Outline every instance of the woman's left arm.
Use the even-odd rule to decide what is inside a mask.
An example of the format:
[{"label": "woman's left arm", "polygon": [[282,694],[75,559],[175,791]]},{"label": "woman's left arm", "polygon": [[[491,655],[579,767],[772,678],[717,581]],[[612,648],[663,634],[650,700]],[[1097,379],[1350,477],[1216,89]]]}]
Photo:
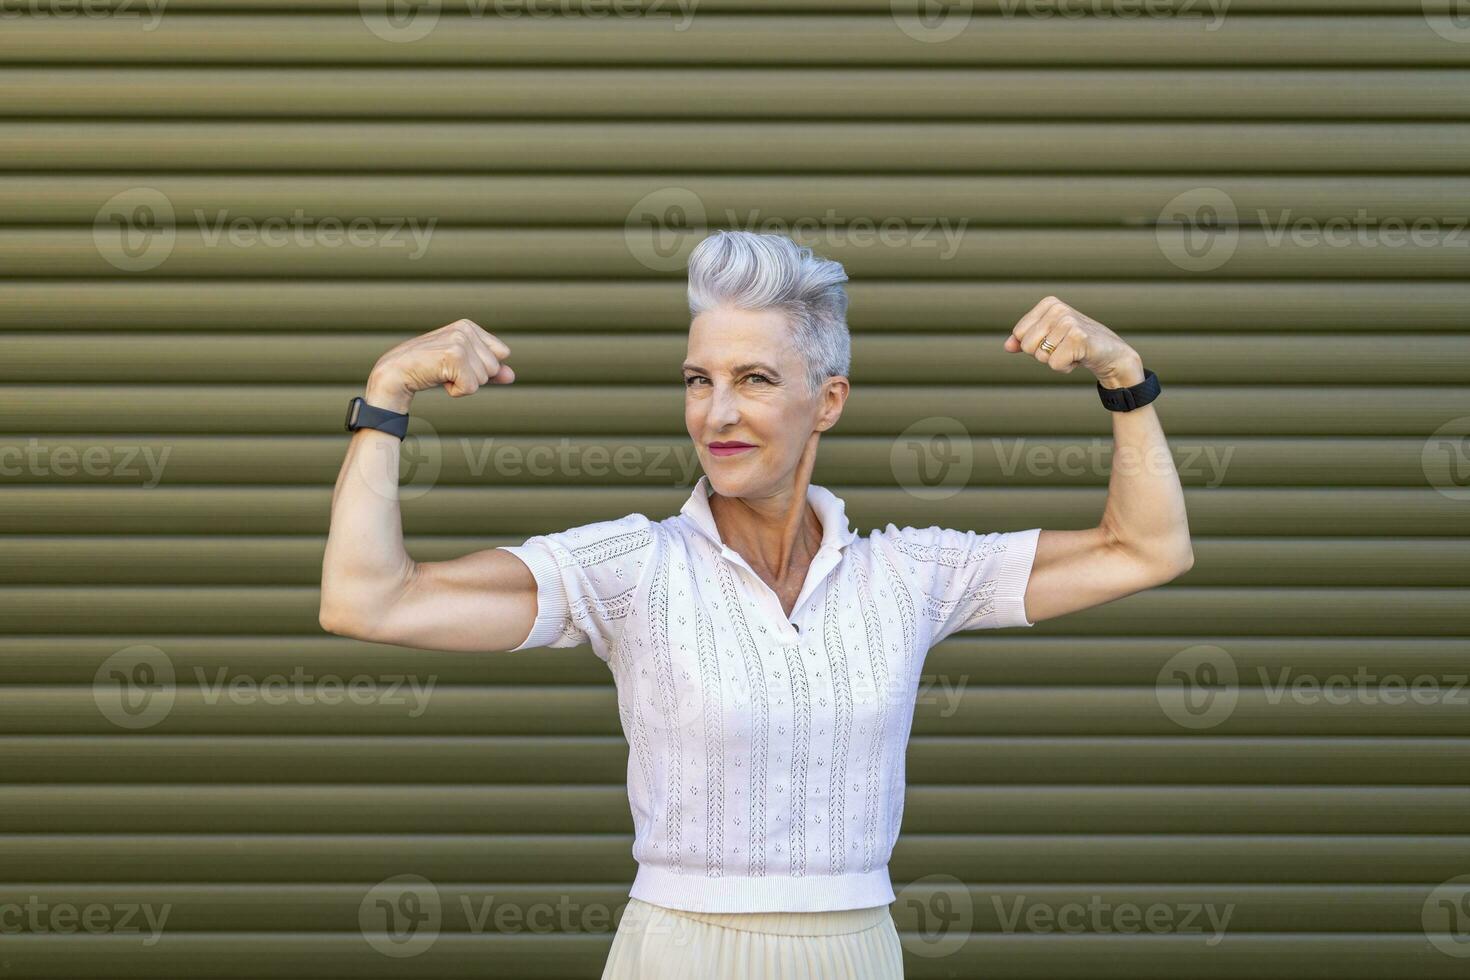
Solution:
[{"label": "woman's left arm", "polygon": [[[1180,479],[1153,403],[1125,412],[1111,412],[1114,444],[1106,503],[1100,524],[1087,530],[1041,530],[1024,600],[1027,619],[1033,623],[1097,605],[1168,582],[1187,571],[1194,562]],[[1128,387],[1144,381],[1142,357],[1110,329],[1049,295],[1021,319],[1005,342],[1007,352],[1030,354],[1053,370],[1068,374],[1080,364],[1106,388]],[[1045,340],[1051,350],[1040,349]]]}]

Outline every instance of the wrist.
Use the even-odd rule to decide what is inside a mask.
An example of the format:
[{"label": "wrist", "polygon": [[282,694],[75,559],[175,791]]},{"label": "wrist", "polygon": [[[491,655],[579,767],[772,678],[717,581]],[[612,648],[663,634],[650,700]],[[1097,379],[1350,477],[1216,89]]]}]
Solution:
[{"label": "wrist", "polygon": [[407,414],[411,405],[413,394],[401,381],[390,376],[373,373],[369,378],[364,391],[363,398],[369,405],[402,414]]},{"label": "wrist", "polygon": [[1131,387],[1141,383],[1145,380],[1145,376],[1141,358],[1136,354],[1122,362],[1112,365],[1108,369],[1097,374],[1097,381],[1105,388],[1120,388]]}]

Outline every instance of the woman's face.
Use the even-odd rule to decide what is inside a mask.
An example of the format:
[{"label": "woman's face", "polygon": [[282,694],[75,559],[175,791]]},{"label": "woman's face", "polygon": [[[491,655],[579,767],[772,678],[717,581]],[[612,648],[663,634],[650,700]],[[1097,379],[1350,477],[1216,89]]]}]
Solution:
[{"label": "woman's face", "polygon": [[[805,362],[792,342],[785,314],[775,310],[754,311],[719,308],[702,313],[691,322],[684,368],[686,426],[704,470],[717,493],[726,496],[760,496],[790,480],[809,445],[815,450],[814,432],[825,430],[837,421],[847,389],[845,380],[828,380],[816,395],[808,391]],[[721,443],[747,444],[750,448],[721,452]]]}]

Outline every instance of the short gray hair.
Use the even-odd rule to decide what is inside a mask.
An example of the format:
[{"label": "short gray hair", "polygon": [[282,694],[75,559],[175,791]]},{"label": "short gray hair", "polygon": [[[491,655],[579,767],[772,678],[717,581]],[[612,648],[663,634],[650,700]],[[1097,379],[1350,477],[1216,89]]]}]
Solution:
[{"label": "short gray hair", "polygon": [[850,373],[851,343],[846,318],[848,299],[843,284],[849,278],[840,263],[813,255],[812,250],[780,235],[724,230],[711,234],[695,247],[688,261],[688,299],[691,318],[721,305],[744,310],[776,309],[788,314],[793,342],[806,361],[809,391],[816,393],[828,377]]}]

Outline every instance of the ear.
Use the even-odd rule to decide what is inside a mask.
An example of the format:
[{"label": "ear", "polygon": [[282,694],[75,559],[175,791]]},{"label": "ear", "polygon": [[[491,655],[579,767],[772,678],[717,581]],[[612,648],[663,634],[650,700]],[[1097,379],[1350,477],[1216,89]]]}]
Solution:
[{"label": "ear", "polygon": [[850,391],[850,382],[846,376],[832,376],[825,381],[819,396],[821,404],[819,415],[818,430],[825,431],[835,426],[841,415]]}]

